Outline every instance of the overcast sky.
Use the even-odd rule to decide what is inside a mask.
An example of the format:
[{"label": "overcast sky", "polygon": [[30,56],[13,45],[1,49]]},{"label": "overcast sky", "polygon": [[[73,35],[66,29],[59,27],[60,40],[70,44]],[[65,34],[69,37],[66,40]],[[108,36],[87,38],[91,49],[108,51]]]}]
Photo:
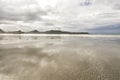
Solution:
[{"label": "overcast sky", "polygon": [[120,22],[120,1],[118,0],[0,0],[0,28],[4,29],[5,31],[18,30],[29,31],[35,29],[37,29],[41,31],[45,30],[58,29],[70,31],[84,31],[88,29],[98,28],[99,27],[103,26],[119,24]]}]

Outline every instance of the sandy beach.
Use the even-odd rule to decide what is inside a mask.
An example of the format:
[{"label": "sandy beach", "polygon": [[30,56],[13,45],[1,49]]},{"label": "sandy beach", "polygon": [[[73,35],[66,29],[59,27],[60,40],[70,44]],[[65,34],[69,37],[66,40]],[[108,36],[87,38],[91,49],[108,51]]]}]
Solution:
[{"label": "sandy beach", "polygon": [[0,35],[0,80],[120,80],[120,36],[118,35],[67,35],[31,35],[27,34],[23,35],[11,35],[5,34],[7,35]]}]

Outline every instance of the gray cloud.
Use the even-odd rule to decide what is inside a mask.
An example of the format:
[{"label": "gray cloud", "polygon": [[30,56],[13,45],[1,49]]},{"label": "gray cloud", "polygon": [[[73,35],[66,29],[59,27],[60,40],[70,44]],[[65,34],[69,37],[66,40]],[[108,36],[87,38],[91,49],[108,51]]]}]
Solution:
[{"label": "gray cloud", "polygon": [[9,27],[14,25],[15,29],[19,27],[16,26],[21,26],[22,30],[37,29],[41,30],[56,29],[61,29],[79,31],[85,30],[90,28],[94,28],[106,25],[110,24],[115,24],[120,23],[120,4],[119,0],[43,0],[45,1],[41,0],[0,0],[0,28],[3,28],[7,30],[13,29],[13,27],[11,28]]},{"label": "gray cloud", "polygon": [[54,26],[54,24],[50,23],[45,23],[45,25],[50,26]]},{"label": "gray cloud", "polygon": [[28,21],[41,20],[41,16],[46,15],[47,15],[47,12],[45,11],[39,11],[39,10],[36,12],[32,12],[30,11],[22,13],[17,14],[13,13],[10,13],[6,11],[7,12],[3,11],[0,11],[1,15],[0,16],[0,20],[6,20],[19,21]]},{"label": "gray cloud", "polygon": [[[8,4],[6,2],[6,4],[3,2],[1,2],[0,5],[1,5],[3,6],[0,6],[0,12],[1,16],[0,14],[0,20],[6,20],[21,21],[30,21],[28,20],[32,21],[37,20],[41,20],[41,16],[46,15],[47,15],[47,11],[43,10],[39,7],[38,6],[37,2],[36,4],[34,3],[35,4],[30,4],[22,5],[21,3],[21,6],[12,5],[8,5],[10,4],[12,4],[12,2],[8,2],[10,3]],[[3,5],[1,4],[5,4]]]}]

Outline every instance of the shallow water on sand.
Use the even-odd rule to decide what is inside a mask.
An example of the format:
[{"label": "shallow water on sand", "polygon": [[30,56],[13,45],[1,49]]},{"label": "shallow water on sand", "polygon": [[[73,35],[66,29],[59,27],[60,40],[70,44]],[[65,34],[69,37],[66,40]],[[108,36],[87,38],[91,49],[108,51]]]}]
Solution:
[{"label": "shallow water on sand", "polygon": [[105,36],[91,35],[83,36],[85,35],[79,36],[64,36],[60,35],[50,36],[52,35],[44,36],[39,36],[31,35],[33,36],[27,35],[0,35],[0,80],[120,80],[120,37],[118,36]]}]

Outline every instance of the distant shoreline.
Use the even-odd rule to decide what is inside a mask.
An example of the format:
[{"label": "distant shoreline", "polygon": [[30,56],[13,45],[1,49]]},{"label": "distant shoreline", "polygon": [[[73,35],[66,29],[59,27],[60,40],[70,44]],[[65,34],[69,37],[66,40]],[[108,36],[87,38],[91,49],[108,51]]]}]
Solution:
[{"label": "distant shoreline", "polygon": [[70,36],[83,37],[94,37],[92,38],[96,37],[100,37],[103,38],[101,37],[105,38],[103,37],[114,38],[120,38],[120,35],[108,35],[102,34],[104,35],[98,34],[100,35],[96,34],[83,34],[77,35],[79,34],[75,35],[77,34],[0,34],[0,36],[39,36],[37,37],[42,36],[59,36],[63,37],[61,36],[65,37],[63,36],[67,37],[68,36],[69,37]]},{"label": "distant shoreline", "polygon": [[87,32],[73,32],[65,31],[57,30],[53,30],[45,31],[41,32],[37,30],[29,31],[30,32],[26,32],[20,31],[22,30],[16,31],[6,32],[2,30],[0,30],[0,33],[5,34],[3,33],[12,34],[90,34]]}]

